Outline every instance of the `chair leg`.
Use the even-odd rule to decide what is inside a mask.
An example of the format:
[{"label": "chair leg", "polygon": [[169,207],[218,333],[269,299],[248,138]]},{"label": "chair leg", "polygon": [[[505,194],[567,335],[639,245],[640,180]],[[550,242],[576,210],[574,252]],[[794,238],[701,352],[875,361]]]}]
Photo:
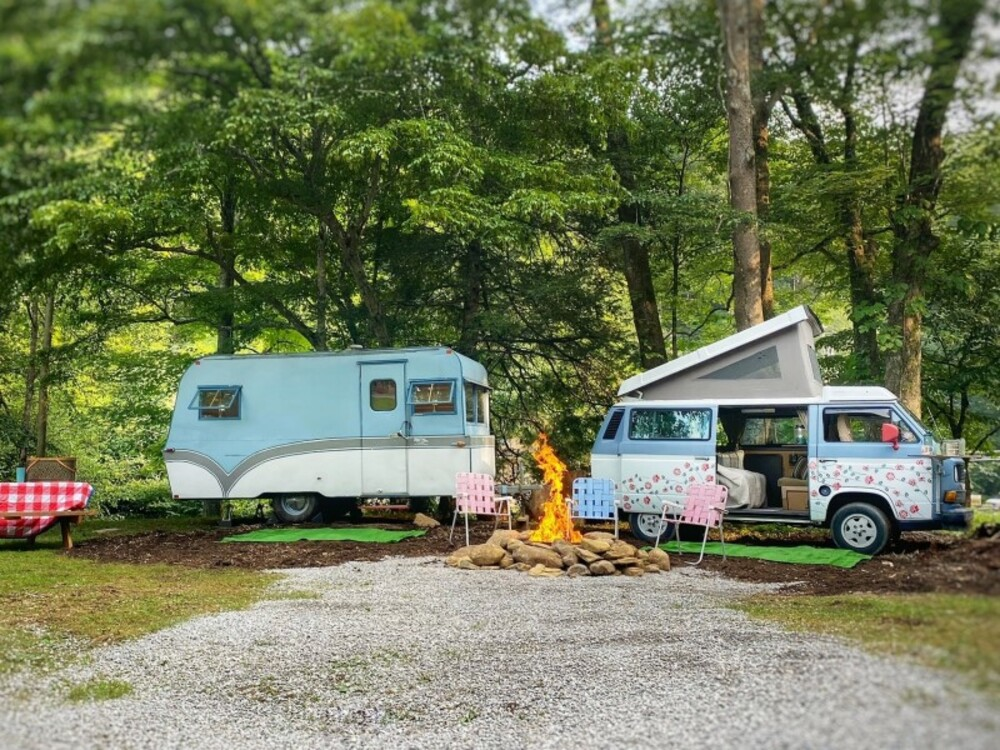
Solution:
[{"label": "chair leg", "polygon": [[660,520],[658,526],[658,531],[655,543],[653,548],[659,548],[660,540],[664,526],[666,513],[664,511],[661,515]]},{"label": "chair leg", "polygon": [[470,546],[471,542],[470,542],[469,519],[469,513],[467,511],[464,515],[465,519],[466,547]]},{"label": "chair leg", "polygon": [[709,527],[706,525],[703,539],[700,556],[697,561],[689,564],[696,565],[700,564],[704,556],[705,546],[706,545],[709,531]]},{"label": "chair leg", "polygon": [[457,517],[459,512],[457,507],[453,514],[453,520],[451,526],[451,531],[449,537],[449,543],[451,543],[453,537],[456,521],[457,523]]},{"label": "chair leg", "polygon": [[718,528],[719,532],[721,546],[723,554],[723,561],[727,560],[726,555],[724,538],[723,527],[721,520]]},{"label": "chair leg", "polygon": [[507,513],[508,525],[508,529],[512,531],[512,511],[510,501],[506,501]]}]

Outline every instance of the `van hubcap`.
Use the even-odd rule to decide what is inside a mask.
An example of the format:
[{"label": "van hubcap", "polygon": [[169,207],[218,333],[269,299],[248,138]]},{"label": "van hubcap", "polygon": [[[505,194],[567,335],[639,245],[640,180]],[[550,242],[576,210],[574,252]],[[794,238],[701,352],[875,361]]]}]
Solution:
[{"label": "van hubcap", "polygon": [[843,521],[842,528],[842,536],[851,545],[857,547],[865,547],[874,541],[877,535],[877,529],[873,521],[868,517],[861,514],[850,516]]}]

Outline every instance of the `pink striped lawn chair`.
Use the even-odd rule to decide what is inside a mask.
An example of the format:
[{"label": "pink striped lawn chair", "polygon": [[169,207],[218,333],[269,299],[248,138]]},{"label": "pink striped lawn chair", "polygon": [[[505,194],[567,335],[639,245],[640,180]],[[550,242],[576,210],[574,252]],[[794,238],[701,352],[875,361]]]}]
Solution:
[{"label": "pink striped lawn chair", "polygon": [[465,516],[466,547],[470,544],[469,526],[469,515],[491,515],[496,517],[495,526],[498,525],[500,516],[507,515],[508,528],[512,529],[510,502],[512,497],[496,495],[494,478],[488,474],[463,472],[456,475],[455,509],[448,542],[451,542],[459,513]]},{"label": "pink striped lawn chair", "polygon": [[680,527],[685,524],[704,527],[704,532],[699,559],[691,564],[696,565],[702,561],[710,528],[718,528],[724,559],[726,559],[723,530],[723,522],[728,494],[728,488],[721,484],[690,484],[687,489],[683,509],[665,504],[661,518],[661,530],[665,523],[672,521],[676,524],[675,535],[678,541],[678,555],[680,555]]}]

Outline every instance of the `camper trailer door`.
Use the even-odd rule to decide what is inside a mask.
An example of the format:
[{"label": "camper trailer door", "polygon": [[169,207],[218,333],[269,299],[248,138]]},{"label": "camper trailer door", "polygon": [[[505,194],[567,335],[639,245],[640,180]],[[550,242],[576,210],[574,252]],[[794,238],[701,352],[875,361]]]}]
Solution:
[{"label": "camper trailer door", "polygon": [[401,362],[362,363],[360,384],[362,495],[370,497],[408,494],[407,442],[409,427],[406,421],[406,408],[405,363]]}]

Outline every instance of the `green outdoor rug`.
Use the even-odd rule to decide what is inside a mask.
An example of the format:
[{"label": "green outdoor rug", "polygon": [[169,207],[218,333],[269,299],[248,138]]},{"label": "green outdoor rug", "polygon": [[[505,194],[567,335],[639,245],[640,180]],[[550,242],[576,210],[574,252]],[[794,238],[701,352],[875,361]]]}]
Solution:
[{"label": "green outdoor rug", "polygon": [[405,539],[426,535],[426,530],[415,530],[395,531],[376,528],[282,528],[280,529],[261,529],[246,533],[227,537],[220,541],[227,542],[269,542],[288,543],[300,541],[346,541],[380,543],[394,543]]},{"label": "green outdoor rug", "polygon": [[[849,550],[806,546],[786,547],[771,547],[755,546],[733,543],[727,543],[724,548],[728,557],[752,558],[776,562],[801,564],[826,565],[844,568],[851,568],[861,561],[872,559],[870,555],[865,555]],[[699,555],[701,544],[697,542],[680,542],[680,551],[685,554]],[[708,542],[705,546],[705,554],[722,555],[722,545],[718,542]],[[675,553],[679,550],[677,541],[660,544],[660,548],[669,553]]]}]

